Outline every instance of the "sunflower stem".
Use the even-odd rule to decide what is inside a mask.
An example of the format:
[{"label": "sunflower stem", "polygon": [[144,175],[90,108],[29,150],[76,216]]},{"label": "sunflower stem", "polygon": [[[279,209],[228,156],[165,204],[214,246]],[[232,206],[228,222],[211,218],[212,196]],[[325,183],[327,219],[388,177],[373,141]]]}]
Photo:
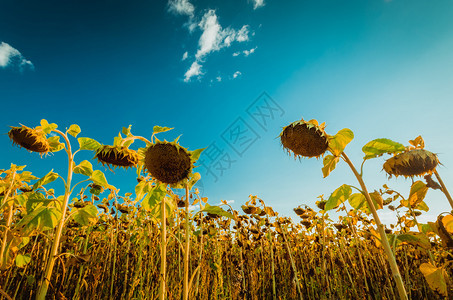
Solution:
[{"label": "sunflower stem", "polygon": [[[7,216],[6,227],[2,243],[2,246],[0,252],[0,265],[2,264],[5,250],[6,249],[8,233],[9,233],[9,229],[11,225],[13,218],[13,212],[14,203],[11,203],[9,207],[8,218]],[[14,170],[11,177],[11,183],[4,197],[5,204],[10,194],[14,184],[15,174],[16,176],[16,171],[14,168]]]},{"label": "sunflower stem", "polygon": [[345,153],[346,152],[342,152],[342,156],[345,161],[350,167],[357,179],[362,189],[364,195],[366,199],[368,205],[378,228],[378,231],[380,235],[382,245],[387,256],[387,259],[390,265],[392,273],[398,289],[399,296],[401,300],[407,300],[408,298],[400,272],[386,235],[385,231],[384,226],[381,222],[373,202],[368,192],[365,184],[363,179],[357,171],[353,164]]},{"label": "sunflower stem", "polygon": [[443,193],[444,193],[448,200],[450,205],[452,208],[453,210],[453,200],[446,187],[437,171],[438,170],[434,170],[434,173],[442,188]]},{"label": "sunflower stem", "polygon": [[165,197],[163,197],[161,201],[161,251],[160,280],[161,280],[160,284],[159,299],[161,300],[165,300],[166,296],[166,254],[167,250],[166,248],[167,244],[166,231],[166,212]]},{"label": "sunflower stem", "polygon": [[186,229],[185,236],[185,248],[183,253],[184,257],[183,256],[184,264],[184,272],[183,293],[184,293],[183,298],[184,300],[188,300],[189,294],[189,260],[190,248],[189,250],[190,244],[190,234],[189,211],[189,185],[190,184],[186,183],[185,188],[186,195],[185,210],[185,231]]}]

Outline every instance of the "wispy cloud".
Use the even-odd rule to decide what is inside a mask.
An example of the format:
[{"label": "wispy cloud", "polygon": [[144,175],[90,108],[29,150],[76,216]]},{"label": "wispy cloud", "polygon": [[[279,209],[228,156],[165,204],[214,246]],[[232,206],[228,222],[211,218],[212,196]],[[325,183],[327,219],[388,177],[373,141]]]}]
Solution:
[{"label": "wispy cloud", "polygon": [[246,57],[249,56],[249,55],[254,53],[258,47],[254,47],[249,50],[245,50],[241,52],[241,51],[235,52],[232,54],[235,58],[236,57],[242,54]]},{"label": "wispy cloud", "polygon": [[194,72],[196,67],[201,70],[201,65],[205,60],[208,55],[221,49],[226,47],[230,47],[234,42],[244,42],[249,40],[249,25],[244,25],[241,29],[237,30],[229,27],[223,29],[220,24],[215,10],[208,10],[203,16],[198,25],[202,32],[198,44],[198,48],[195,56],[195,60],[185,75],[185,80],[186,82],[190,81],[191,77],[203,75],[202,73]]},{"label": "wispy cloud", "polygon": [[265,5],[264,0],[253,0],[254,6],[255,11],[257,8],[262,7]]},{"label": "wispy cloud", "polygon": [[237,71],[233,74],[233,78],[237,78],[239,76],[243,74],[239,71]]},{"label": "wispy cloud", "polygon": [[186,51],[183,55],[181,60],[183,61],[187,59],[188,57],[188,52]]},{"label": "wispy cloud", "polygon": [[34,66],[32,62],[26,59],[19,51],[3,41],[0,45],[0,67],[3,68],[10,67],[17,68],[22,71],[28,68],[33,70]]},{"label": "wispy cloud", "polygon": [[201,65],[196,61],[194,62],[193,62],[191,66],[186,72],[184,76],[186,76],[185,77],[184,81],[186,82],[190,81],[191,78],[195,76],[202,76],[203,74],[202,69],[202,65]]},{"label": "wispy cloud", "polygon": [[195,9],[193,5],[187,0],[172,0],[168,1],[169,11],[175,14],[182,15],[193,16],[194,14]]}]

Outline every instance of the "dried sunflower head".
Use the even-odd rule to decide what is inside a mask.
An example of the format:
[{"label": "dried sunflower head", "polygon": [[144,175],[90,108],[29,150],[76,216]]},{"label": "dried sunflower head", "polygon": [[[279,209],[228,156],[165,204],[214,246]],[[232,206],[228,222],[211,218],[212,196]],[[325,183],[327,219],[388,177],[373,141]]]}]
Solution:
[{"label": "dried sunflower head", "polygon": [[292,123],[284,128],[280,135],[282,146],[289,152],[293,152],[294,156],[311,157],[318,157],[324,154],[328,148],[328,137],[324,130],[325,125],[323,124],[319,125],[316,120],[305,121],[303,119]]},{"label": "dried sunflower head", "polygon": [[155,178],[163,183],[172,184],[178,183],[183,180],[189,178],[189,175],[193,167],[193,161],[189,152],[184,148],[173,142],[162,142],[158,141],[157,143],[153,144],[146,149],[144,164],[148,172]]},{"label": "dried sunflower head", "polygon": [[50,146],[48,141],[47,141],[45,133],[41,130],[30,128],[26,126],[22,125],[21,127],[11,127],[11,129],[8,133],[8,135],[13,142],[13,144],[16,144],[32,152],[37,152],[41,154],[46,153],[50,151]]},{"label": "dried sunflower head", "polygon": [[436,154],[435,154],[423,149],[413,149],[396,155],[389,159],[384,163],[383,168],[389,175],[410,177],[415,176],[421,176],[425,174],[432,174],[437,166],[439,162]]},{"label": "dried sunflower head", "polygon": [[114,168],[119,167],[123,167],[127,169],[129,167],[134,167],[137,165],[139,158],[137,152],[128,148],[124,146],[114,146],[104,145],[96,150],[95,158],[104,165],[107,164],[108,167],[113,166]]}]

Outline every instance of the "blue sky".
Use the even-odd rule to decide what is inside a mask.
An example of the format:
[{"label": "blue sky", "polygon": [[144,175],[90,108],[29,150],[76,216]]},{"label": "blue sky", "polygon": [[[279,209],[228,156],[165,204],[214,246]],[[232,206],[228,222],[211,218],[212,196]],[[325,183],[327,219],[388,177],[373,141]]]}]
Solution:
[{"label": "blue sky", "polygon": [[[333,134],[346,127],[354,131],[355,138],[346,151],[357,166],[363,158],[361,147],[372,139],[385,137],[404,143],[420,134],[424,137],[427,149],[438,154],[443,165],[438,170],[449,188],[453,183],[453,144],[450,140],[453,124],[451,120],[453,84],[453,2],[444,0],[434,1],[286,1],[266,0],[202,1],[188,0],[160,1],[9,1],[0,2],[0,98],[4,113],[0,125],[6,134],[8,126],[22,124],[33,127],[43,118],[64,128],[76,122],[82,129],[81,136],[92,137],[105,144],[111,144],[121,127],[131,125],[134,134],[149,137],[154,125],[174,127],[173,131],[161,137],[171,139],[183,133],[180,143],[192,149],[210,146],[211,156],[202,156],[203,162],[210,165],[212,173],[201,166],[203,192],[213,205],[222,199],[233,200],[236,209],[247,200],[249,194],[257,195],[283,215],[295,216],[291,209],[301,204],[313,206],[318,194],[327,196],[342,183],[358,185],[343,163],[326,180],[321,177],[322,160],[293,161],[281,148],[277,138],[282,127],[302,117],[328,123],[327,132]],[[64,175],[66,166],[64,152],[43,158],[12,146],[5,134],[1,140],[0,168],[7,168],[11,162],[26,166],[39,177],[53,168]],[[365,180],[372,191],[385,183],[407,195],[411,181],[400,178],[388,180],[382,170],[383,157],[365,164]],[[440,191],[429,190],[427,202],[431,209],[423,218],[431,220],[450,207]],[[118,170],[107,178],[123,192],[132,191],[135,184],[134,173]],[[249,134],[244,140],[234,140],[233,131],[246,129]],[[388,223],[395,219],[385,209],[379,213]],[[254,115],[259,107],[270,116],[263,119]],[[92,154],[85,153],[79,159],[90,158]]]}]

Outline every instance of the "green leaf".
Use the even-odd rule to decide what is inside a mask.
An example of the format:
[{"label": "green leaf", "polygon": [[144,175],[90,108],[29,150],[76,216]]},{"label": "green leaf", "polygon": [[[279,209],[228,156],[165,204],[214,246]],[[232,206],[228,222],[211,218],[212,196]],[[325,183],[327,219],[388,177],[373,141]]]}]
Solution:
[{"label": "green leaf", "polygon": [[49,134],[50,132],[58,127],[55,123],[49,124],[47,120],[43,119],[42,119],[40,123],[42,129],[45,134]]},{"label": "green leaf", "polygon": [[115,186],[109,185],[103,172],[99,170],[94,170],[90,177],[90,178],[93,182],[105,188],[116,190]]},{"label": "green leaf", "polygon": [[361,193],[355,193],[350,196],[348,200],[350,205],[355,209],[358,210],[364,209],[362,208],[366,207],[367,209],[367,205],[365,196]]},{"label": "green leaf", "polygon": [[83,138],[78,138],[78,139],[80,150],[94,150],[94,151],[98,149],[103,146],[100,143],[93,139],[85,137],[81,137]]},{"label": "green leaf", "polygon": [[362,151],[366,154],[365,155],[364,159],[369,159],[377,157],[382,155],[386,153],[390,154],[394,153],[398,153],[404,151],[405,149],[404,145],[401,144],[385,138],[379,138],[381,139],[376,139],[367,143],[364,147],[363,145]]},{"label": "green leaf", "polygon": [[53,170],[47,174],[36,182],[33,186],[33,189],[37,189],[38,187],[43,186],[47,184],[56,180],[59,176],[58,174],[53,172]]},{"label": "green leaf", "polygon": [[148,193],[150,187],[150,183],[144,180],[142,180],[136,185],[135,189],[136,197],[136,201],[140,201],[146,193]]},{"label": "green leaf", "polygon": [[74,167],[73,172],[77,174],[82,174],[87,176],[91,176],[93,172],[92,164],[89,161],[85,160],[78,165]]},{"label": "green leaf", "polygon": [[96,207],[92,204],[89,204],[84,207],[79,209],[74,208],[75,210],[74,214],[72,214],[72,218],[79,224],[83,226],[92,225],[94,225],[97,221],[97,215],[98,211]]},{"label": "green leaf", "polygon": [[191,156],[191,160],[195,162],[196,161],[198,160],[201,154],[206,148],[199,148],[201,149],[192,150],[194,151],[189,151],[189,152]]},{"label": "green leaf", "polygon": [[234,216],[230,213],[226,211],[219,206],[212,206],[207,203],[206,204],[203,209],[202,212],[205,212],[221,216],[227,217],[233,219],[234,219]]},{"label": "green leaf", "polygon": [[17,267],[22,268],[26,266],[31,260],[31,256],[29,254],[21,255],[23,254],[18,254],[16,257],[15,262]]},{"label": "green leaf", "polygon": [[422,201],[415,207],[414,208],[414,209],[419,210],[425,211],[425,212],[429,211],[429,208],[427,204],[423,201]]},{"label": "green leaf", "polygon": [[142,206],[144,209],[149,211],[155,209],[158,205],[164,198],[166,194],[166,190],[164,185],[158,185],[149,191],[147,195],[145,197],[142,202]]},{"label": "green leaf", "polygon": [[154,135],[156,133],[165,132],[173,129],[174,128],[164,127],[159,126],[155,126],[153,127],[153,131]]},{"label": "green leaf", "polygon": [[30,235],[34,231],[44,231],[54,229],[57,225],[61,218],[61,212],[57,208],[53,207],[47,207],[39,206],[28,215],[26,215],[16,226],[20,229],[21,235],[26,236]]},{"label": "green leaf", "polygon": [[423,248],[424,249],[429,249],[431,248],[431,244],[428,238],[424,233],[416,232],[410,232],[402,234],[401,234],[397,236],[398,240],[404,243],[410,244],[414,246],[418,246]]},{"label": "green leaf", "polygon": [[133,125],[129,125],[126,129],[126,127],[122,127],[122,133],[127,136],[127,137],[132,136],[131,131],[131,126]]},{"label": "green leaf", "polygon": [[81,131],[80,126],[76,124],[72,124],[69,128],[67,132],[69,134],[75,138],[77,137],[77,136]]},{"label": "green leaf", "polygon": [[345,184],[343,184],[343,185],[336,189],[331,195],[327,201],[327,202],[324,209],[326,211],[333,209],[337,207],[342,203],[348,199],[351,194],[352,190],[350,186]]},{"label": "green leaf", "polygon": [[30,194],[25,204],[26,210],[28,214],[32,212],[33,212],[34,209],[39,206],[48,206],[52,201],[48,199],[41,193],[37,192],[34,192]]},{"label": "green leaf", "polygon": [[30,171],[23,171],[20,175],[20,179],[21,181],[30,182],[31,180],[35,180],[39,179],[39,178],[33,175],[32,174]]},{"label": "green leaf", "polygon": [[57,152],[65,148],[65,144],[60,142],[60,140],[59,142],[60,136],[54,136],[47,139],[47,140],[49,144],[50,148],[50,152]]},{"label": "green leaf", "polygon": [[323,175],[324,178],[328,176],[336,167],[337,164],[339,160],[339,157],[331,155],[328,155],[324,157],[323,161],[323,165],[324,165],[322,169]]},{"label": "green leaf", "polygon": [[329,137],[328,141],[329,147],[331,151],[334,156],[340,156],[349,142],[354,138],[354,136],[353,132],[349,129],[346,128],[341,130],[334,136]]}]

